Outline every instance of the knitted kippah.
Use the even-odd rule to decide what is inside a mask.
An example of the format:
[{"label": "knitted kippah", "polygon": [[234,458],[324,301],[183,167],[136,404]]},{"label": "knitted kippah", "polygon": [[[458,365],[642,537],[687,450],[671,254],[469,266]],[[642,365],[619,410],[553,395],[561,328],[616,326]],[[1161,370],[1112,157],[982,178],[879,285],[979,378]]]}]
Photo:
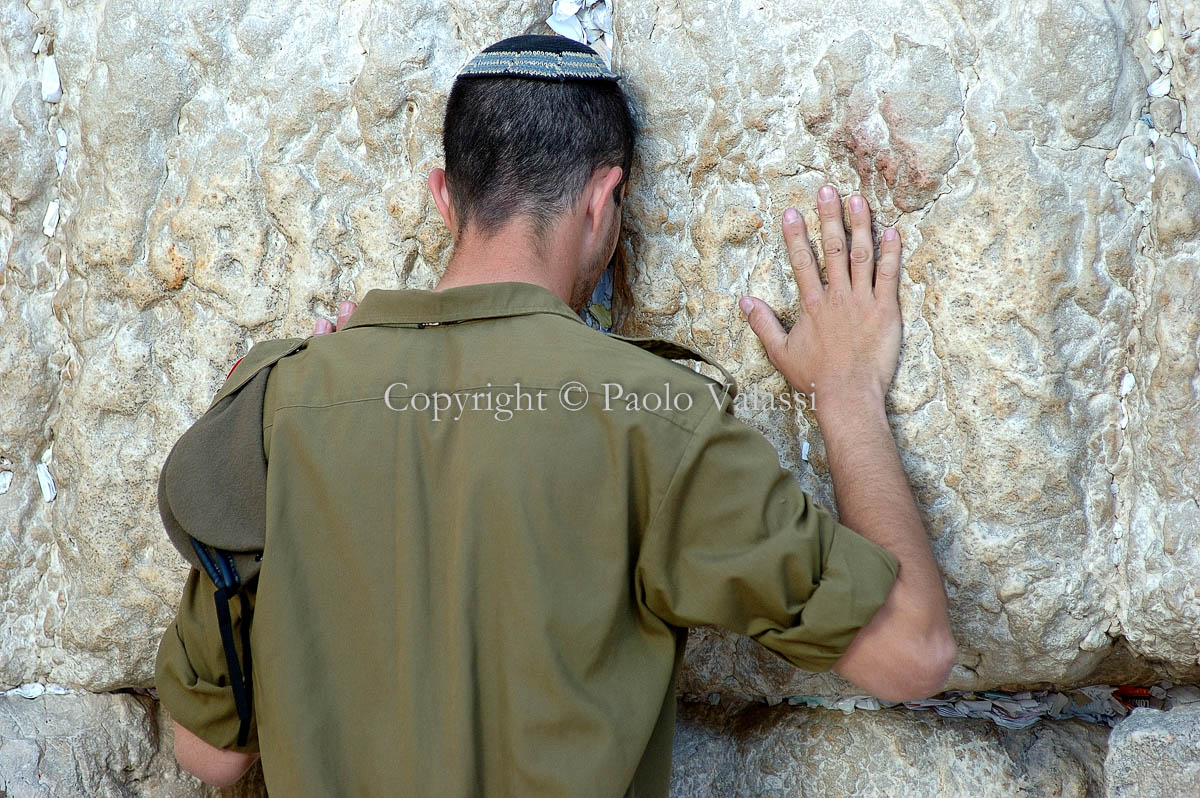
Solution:
[{"label": "knitted kippah", "polygon": [[549,80],[595,80],[618,81],[618,76],[609,69],[600,55],[588,46],[562,36],[542,35],[523,35],[505,39],[490,46],[470,61],[459,73],[458,77],[518,77]]}]

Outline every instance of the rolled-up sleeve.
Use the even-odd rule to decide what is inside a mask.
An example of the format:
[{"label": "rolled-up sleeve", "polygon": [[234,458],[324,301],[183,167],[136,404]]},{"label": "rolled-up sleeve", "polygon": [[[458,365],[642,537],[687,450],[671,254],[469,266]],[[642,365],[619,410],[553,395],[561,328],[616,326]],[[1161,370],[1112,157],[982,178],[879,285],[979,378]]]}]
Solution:
[{"label": "rolled-up sleeve", "polygon": [[719,407],[714,406],[694,432],[650,522],[639,551],[636,578],[643,603],[662,620],[681,627],[714,625],[747,635],[798,667],[818,671],[830,668],[885,601],[898,572],[898,561],[893,554],[837,522],[828,510],[813,503],[791,472],[781,467],[776,451],[760,433],[734,418],[728,399]]},{"label": "rolled-up sleeve", "polygon": [[[206,575],[193,567],[184,588],[176,620],[167,627],[160,644],[156,661],[156,685],[161,703],[175,720],[209,744],[221,749],[252,753],[259,752],[256,724],[252,715],[247,746],[236,746],[239,721],[218,625],[213,595],[215,588]],[[241,602],[236,600],[229,603],[235,642],[240,640]],[[253,591],[248,593],[252,613]],[[243,654],[237,642],[239,657]]]}]

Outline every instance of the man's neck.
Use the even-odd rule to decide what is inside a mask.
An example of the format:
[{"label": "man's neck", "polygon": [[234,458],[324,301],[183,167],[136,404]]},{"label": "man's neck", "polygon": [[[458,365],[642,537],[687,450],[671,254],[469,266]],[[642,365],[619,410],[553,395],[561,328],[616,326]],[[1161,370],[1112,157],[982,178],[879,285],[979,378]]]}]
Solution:
[{"label": "man's neck", "polygon": [[578,254],[568,252],[552,234],[542,247],[536,247],[531,233],[522,225],[510,224],[491,236],[483,237],[468,230],[455,242],[454,250],[445,272],[435,289],[439,291],[467,285],[500,282],[526,282],[544,287],[570,305]]}]

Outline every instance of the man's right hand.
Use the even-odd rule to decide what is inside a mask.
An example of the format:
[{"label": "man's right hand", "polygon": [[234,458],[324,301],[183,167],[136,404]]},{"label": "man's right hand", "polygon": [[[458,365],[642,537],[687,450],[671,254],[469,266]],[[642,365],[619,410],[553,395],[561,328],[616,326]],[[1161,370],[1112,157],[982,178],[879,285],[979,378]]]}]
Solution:
[{"label": "man's right hand", "polygon": [[831,186],[820,191],[819,207],[828,287],[822,284],[802,219],[791,209],[785,214],[784,233],[798,285],[801,314],[790,332],[785,333],[773,311],[760,299],[744,298],[743,306],[770,359],[799,392],[819,391],[822,401],[813,404],[824,438],[841,523],[891,552],[899,562],[899,571],[886,600],[833,666],[836,671],[878,697],[903,702],[941,691],[956,657],[956,645],[950,630],[944,587],[890,429],[883,401],[897,363],[900,341],[900,317],[897,292],[901,245],[898,235],[883,235],[879,265],[874,264],[869,209],[862,197],[851,196],[851,247],[847,250],[841,203]]},{"label": "man's right hand", "polygon": [[761,299],[746,297],[739,303],[772,363],[798,391],[820,393],[826,401],[815,406],[833,408],[846,400],[881,400],[886,393],[896,367],[901,334],[898,295],[901,241],[893,227],[883,231],[879,263],[875,263],[868,203],[857,193],[850,197],[851,240],[848,248],[841,201],[835,189],[827,184],[818,194],[822,247],[828,285],[823,285],[802,215],[790,207],[783,215],[783,233],[798,288],[800,313],[790,332],[785,332],[771,307]]}]

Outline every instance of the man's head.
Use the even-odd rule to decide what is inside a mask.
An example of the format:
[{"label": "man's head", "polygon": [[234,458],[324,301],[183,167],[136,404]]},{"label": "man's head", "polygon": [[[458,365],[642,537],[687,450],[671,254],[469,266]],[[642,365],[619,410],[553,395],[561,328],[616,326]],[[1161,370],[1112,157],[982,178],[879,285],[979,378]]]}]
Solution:
[{"label": "man's head", "polygon": [[[595,235],[580,235],[580,278],[598,280],[616,245],[620,224],[620,203],[632,159],[635,130],[625,97],[615,77],[591,49],[563,37],[521,36],[492,45],[462,71],[450,93],[443,129],[445,160],[444,186],[449,208],[443,212],[457,240],[465,235],[489,238],[514,222],[525,226],[539,248],[574,216],[581,234],[592,224]],[[431,185],[437,198],[440,185],[431,176]]]}]

